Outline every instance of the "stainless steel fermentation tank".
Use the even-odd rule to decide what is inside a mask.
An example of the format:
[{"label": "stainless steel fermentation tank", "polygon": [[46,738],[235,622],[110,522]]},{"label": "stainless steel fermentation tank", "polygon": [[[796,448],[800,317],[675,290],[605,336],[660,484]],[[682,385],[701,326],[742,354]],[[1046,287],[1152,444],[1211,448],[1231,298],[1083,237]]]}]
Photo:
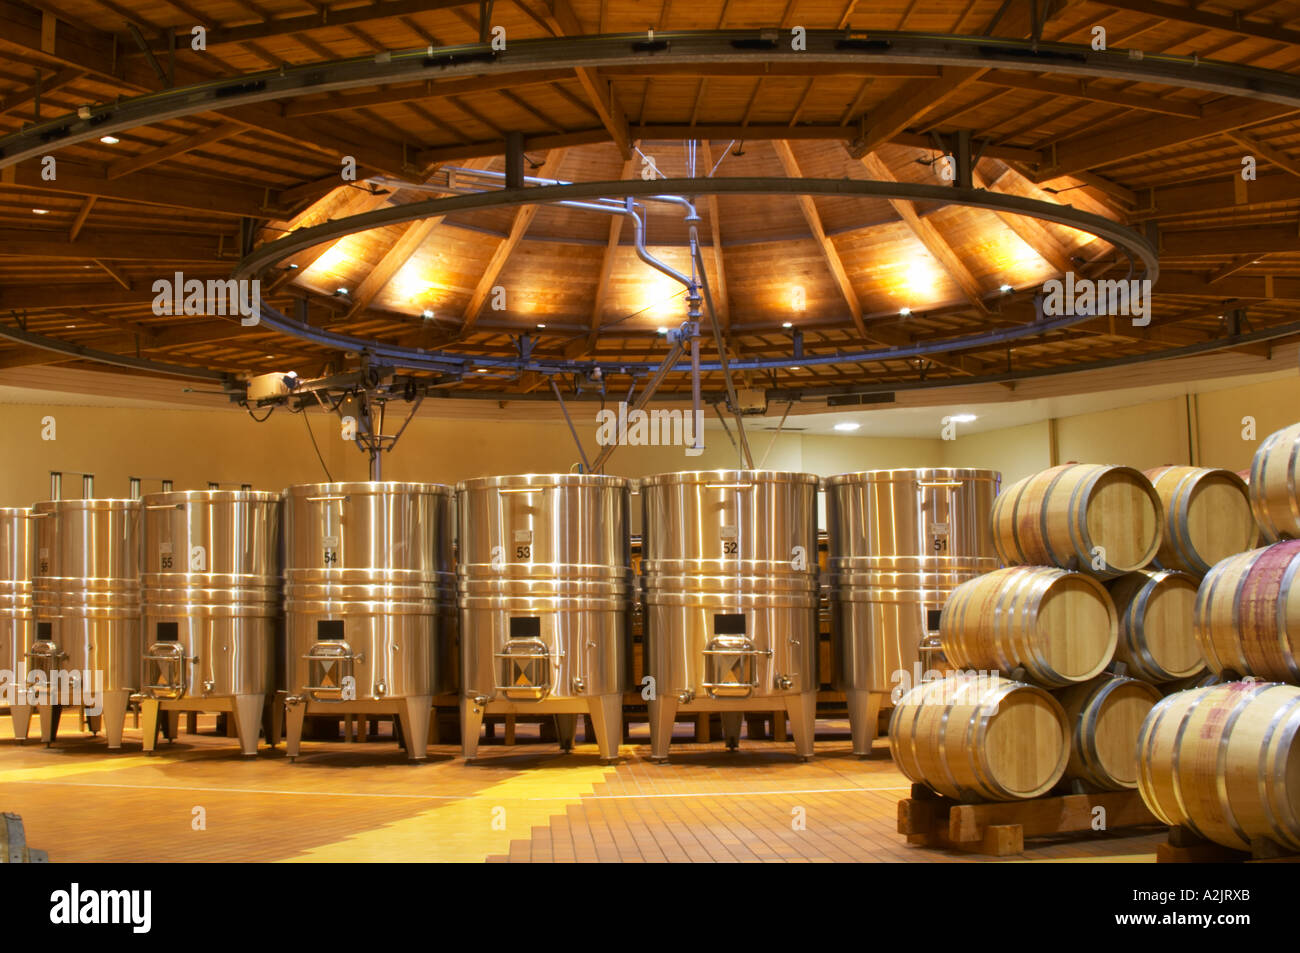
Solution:
[{"label": "stainless steel fermentation tank", "polygon": [[34,627],[31,594],[31,513],[28,508],[0,507],[0,698],[9,702],[15,740],[26,741],[31,713],[25,690],[25,675]]},{"label": "stainless steel fermentation tank", "polygon": [[140,569],[141,503],[134,499],[94,499],[91,478],[82,483],[87,499],[39,501],[32,509],[34,548],[32,603],[36,629],[27,655],[29,684],[38,689],[31,697],[41,718],[42,742],[55,742],[61,707],[77,707],[93,718],[88,702],[102,704],[101,720],[110,749],[120,749],[129,699],[140,682],[141,636]]},{"label": "stainless steel fermentation tank", "polygon": [[245,489],[150,493],[143,498],[144,544],[142,584],[144,640],[141,711],[144,751],[155,749],[160,712],[198,711],[227,712],[233,716],[243,755],[255,755],[260,724],[277,686],[275,648],[281,625],[279,554],[281,519],[280,494]]},{"label": "stainless steel fermentation tank", "polygon": [[533,474],[473,479],[458,485],[460,559],[458,577],[463,649],[461,718],[463,755],[468,759],[475,757],[485,714],[555,715],[559,741],[566,750],[572,747],[578,714],[590,715],[602,761],[616,760],[622,731],[622,703],[631,675],[629,612],[633,581],[630,557],[630,481],[597,474]]},{"label": "stainless steel fermentation tank", "polygon": [[846,693],[855,753],[863,757],[870,753],[880,709],[891,705],[891,693],[913,687],[940,659],[937,637],[940,612],[953,588],[966,580],[999,567],[990,532],[992,505],[999,488],[1000,474],[990,469],[891,469],[842,474],[824,480],[829,538],[828,569],[832,627],[832,688]]},{"label": "stainless steel fermentation tank", "polygon": [[729,747],[737,746],[743,711],[777,711],[789,713],[797,752],[804,760],[812,757],[818,682],[816,667],[818,623],[817,505],[818,477],[804,473],[744,470],[660,474],[640,481],[643,512],[642,599],[646,633],[646,671],[654,680],[649,708],[653,759],[666,760],[676,717],[687,712],[721,712]]},{"label": "stainless steel fermentation tank", "polygon": [[291,759],[298,756],[305,715],[390,714],[398,716],[407,753],[412,760],[426,759],[433,696],[454,691],[456,676],[456,623],[452,544],[452,489],[443,485],[387,482],[352,482],[292,486],[285,493],[285,612],[288,680],[286,748]]}]

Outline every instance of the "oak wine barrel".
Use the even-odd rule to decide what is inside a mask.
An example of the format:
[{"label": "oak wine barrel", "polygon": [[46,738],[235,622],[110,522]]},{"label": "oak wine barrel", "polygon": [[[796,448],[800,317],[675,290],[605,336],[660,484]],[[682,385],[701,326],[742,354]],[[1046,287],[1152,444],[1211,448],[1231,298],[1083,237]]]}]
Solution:
[{"label": "oak wine barrel", "polygon": [[1253,458],[1248,482],[1250,502],[1265,541],[1270,542],[1290,538],[1300,538],[1300,491],[1297,487],[1297,475],[1300,470],[1300,422],[1266,436]]},{"label": "oak wine barrel", "polygon": [[1164,699],[1152,709],[1141,729],[1138,754],[1139,790],[1150,811],[1166,824],[1184,826],[1204,838],[1232,849],[1249,850],[1254,839],[1267,838],[1293,851],[1300,850],[1300,687],[1269,682],[1235,682],[1177,693]]},{"label": "oak wine barrel", "polygon": [[1202,582],[1197,595],[1193,626],[1195,637],[1210,669],[1219,674],[1227,673],[1295,683],[1300,681],[1300,583],[1295,578],[1300,569],[1300,540],[1289,540],[1229,557],[1214,566]]},{"label": "oak wine barrel", "polygon": [[1235,473],[1226,469],[1183,466],[1166,466],[1145,471],[1162,503],[1164,520],[1161,545],[1154,559],[1157,567],[1203,575],[1214,565],[1226,557],[1256,547],[1259,533],[1252,510],[1246,483]]},{"label": "oak wine barrel", "polygon": [[1007,801],[1031,798],[1047,793],[1061,778],[1069,758],[1068,727],[1060,703],[1041,688],[995,676],[968,677],[960,675],[922,683],[905,694],[894,709],[889,728],[891,754],[899,767],[910,780],[925,784],[942,795],[965,802],[982,800]]},{"label": "oak wine barrel", "polygon": [[1124,790],[1137,788],[1137,740],[1145,717],[1163,697],[1155,686],[1136,679],[1105,674],[1096,679],[1058,691],[1055,695],[1065,711],[1071,730],[1070,756],[1064,777],[1083,781],[1101,790]]},{"label": "oak wine barrel", "polygon": [[1005,564],[1050,565],[1075,569],[1105,579],[1146,566],[1156,554],[1162,541],[1160,499],[1143,473],[1130,467],[1093,464],[1067,464],[1043,470],[1012,485],[995,502],[992,525],[995,549]]},{"label": "oak wine barrel", "polygon": [[1107,585],[1118,614],[1118,637],[1115,658],[1125,663],[1130,675],[1157,683],[1189,678],[1205,669],[1205,662],[1193,631],[1193,620],[1199,580],[1189,574],[1166,570],[1140,570],[1110,581]]},{"label": "oak wine barrel", "polygon": [[1022,667],[1029,679],[1052,688],[1085,681],[1098,675],[1112,659],[1117,642],[1117,620],[1115,607],[1104,586],[1089,576],[1052,567],[1016,566],[990,572],[961,584],[950,595],[939,619],[940,640],[947,659],[956,669],[1010,672]]}]

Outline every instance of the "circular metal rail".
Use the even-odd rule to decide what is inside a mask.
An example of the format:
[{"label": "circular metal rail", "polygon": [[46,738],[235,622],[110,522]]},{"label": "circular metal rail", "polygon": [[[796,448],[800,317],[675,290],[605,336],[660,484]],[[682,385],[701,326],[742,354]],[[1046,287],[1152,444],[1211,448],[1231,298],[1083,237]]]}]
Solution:
[{"label": "circular metal rail", "polygon": [[[877,181],[774,178],[675,178],[669,179],[584,182],[490,191],[393,206],[299,230],[255,250],[237,264],[231,276],[237,279],[252,279],[288,256],[328,241],[373,228],[459,212],[608,196],[671,194],[690,196],[731,194],[832,195],[939,202],[1036,218],[1081,230],[1110,243],[1143,266],[1142,278],[1155,282],[1160,272],[1156,251],[1144,237],[1105,218],[1053,203],[975,189]],[[498,357],[398,346],[327,331],[285,316],[262,301],[260,323],[305,341],[342,350],[366,352],[374,361],[406,368],[461,374],[466,366],[501,367],[552,374],[586,372],[598,367],[605,373],[651,373],[657,365],[649,362],[600,362],[521,357]],[[1014,341],[1093,319],[1095,315],[1067,315],[1016,327],[873,351],[731,360],[727,363],[731,369],[752,370],[889,360],[916,357]],[[701,362],[701,371],[722,370],[720,362]]]},{"label": "circular metal rail", "polygon": [[983,36],[826,30],[806,30],[804,49],[794,50],[789,29],[766,29],[664,32],[513,40],[503,52],[481,43],[398,52],[244,74],[89,107],[0,138],[0,169],[72,144],[172,119],[307,94],[467,76],[508,76],[544,70],[655,65],[760,63],[859,66],[872,63],[989,68],[1157,83],[1300,108],[1300,76],[1235,64],[1132,50],[1093,50],[1090,46]]}]

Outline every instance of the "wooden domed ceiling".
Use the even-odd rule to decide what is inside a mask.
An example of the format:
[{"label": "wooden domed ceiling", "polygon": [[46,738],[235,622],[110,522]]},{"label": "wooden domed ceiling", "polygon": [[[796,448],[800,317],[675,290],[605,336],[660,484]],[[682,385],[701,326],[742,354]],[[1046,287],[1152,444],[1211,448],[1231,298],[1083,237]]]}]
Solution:
[{"label": "wooden domed ceiling", "polygon": [[[300,228],[430,197],[455,169],[503,170],[507,134],[522,133],[528,175],[570,181],[641,180],[651,162],[663,176],[813,178],[947,185],[943,155],[969,135],[975,188],[1066,205],[1128,226],[1158,248],[1161,270],[1149,327],[1103,317],[1015,342],[911,357],[746,372],[746,384],[795,393],[1002,379],[1206,348],[1238,348],[1261,356],[1290,335],[1300,285],[1300,108],[1292,104],[1147,81],[1027,67],[773,61],[760,55],[731,62],[661,62],[649,51],[641,64],[533,68],[293,95],[171,118],[52,149],[59,175],[49,182],[35,158],[0,168],[0,312],[7,327],[82,348],[234,373],[293,369],[305,376],[348,366],[348,354],[225,318],[155,315],[152,286],[159,277],[224,278],[244,253]],[[860,38],[896,31],[1026,39],[1087,46],[1102,26],[1110,47],[1295,73],[1300,63],[1300,3],[1184,5],[1159,0],[1096,2],[734,0],[498,0],[494,3],[266,0],[189,4],[175,0],[0,0],[0,133],[9,136],[79,109],[230,77],[412,49],[477,43],[499,25],[510,40],[682,31],[840,30]],[[721,195],[698,198],[704,260],[729,356],[777,358],[906,346],[1034,321],[1033,295],[1053,276],[1126,277],[1130,263],[1110,243],[1064,225],[953,204],[857,196]],[[376,228],[300,251],[263,284],[271,305],[334,333],[468,355],[515,356],[526,333],[536,356],[568,361],[658,361],[687,309],[682,287],[638,260],[623,220],[553,204],[461,212]],[[681,209],[648,205],[648,247],[679,270],[689,270],[688,236]],[[497,396],[546,392],[544,375],[520,370],[464,376],[455,389]],[[0,349],[0,369],[43,364],[88,365],[78,355],[13,342]],[[340,157],[356,158],[358,181],[340,181]],[[1241,180],[1243,155],[1257,160],[1257,179]],[[204,26],[207,50],[189,48],[194,26]],[[665,393],[690,387],[684,376],[664,384]]]}]

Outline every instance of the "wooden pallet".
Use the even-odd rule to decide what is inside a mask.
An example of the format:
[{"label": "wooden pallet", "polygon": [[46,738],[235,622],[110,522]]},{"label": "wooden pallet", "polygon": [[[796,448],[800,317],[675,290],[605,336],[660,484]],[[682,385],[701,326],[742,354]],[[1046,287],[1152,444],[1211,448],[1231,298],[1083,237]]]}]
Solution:
[{"label": "wooden pallet", "polygon": [[936,794],[923,785],[913,784],[910,798],[901,800],[898,805],[898,833],[906,835],[909,844],[999,856],[1008,856],[1024,853],[1024,838],[1065,833],[1094,833],[1098,807],[1104,809],[1105,830],[1158,823],[1136,791],[1073,794],[1010,802],[966,804]]},{"label": "wooden pallet", "polygon": [[1157,863],[1222,863],[1245,862],[1300,863],[1300,855],[1268,838],[1262,838],[1252,842],[1252,848],[1249,852],[1231,849],[1206,840],[1185,827],[1175,826],[1169,828],[1168,841],[1157,846]]}]

